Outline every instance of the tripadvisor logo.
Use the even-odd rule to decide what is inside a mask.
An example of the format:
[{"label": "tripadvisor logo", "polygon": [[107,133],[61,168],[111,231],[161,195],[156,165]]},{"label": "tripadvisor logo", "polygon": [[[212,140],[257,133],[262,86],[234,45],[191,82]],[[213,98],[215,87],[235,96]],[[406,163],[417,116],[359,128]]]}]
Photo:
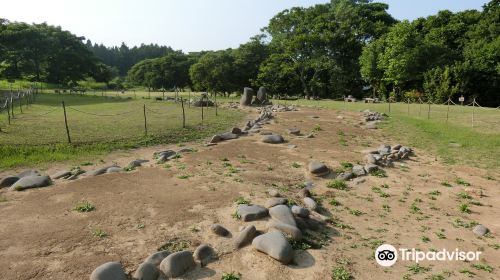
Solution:
[{"label": "tripadvisor logo", "polygon": [[457,249],[450,251],[443,249],[439,251],[418,251],[414,248],[410,249],[402,248],[397,249],[393,246],[389,244],[383,244],[376,249],[375,254],[375,259],[378,264],[385,267],[389,267],[393,265],[397,262],[398,258],[403,261],[410,261],[418,263],[422,261],[478,261],[482,252],[478,251],[469,251],[467,252]]}]

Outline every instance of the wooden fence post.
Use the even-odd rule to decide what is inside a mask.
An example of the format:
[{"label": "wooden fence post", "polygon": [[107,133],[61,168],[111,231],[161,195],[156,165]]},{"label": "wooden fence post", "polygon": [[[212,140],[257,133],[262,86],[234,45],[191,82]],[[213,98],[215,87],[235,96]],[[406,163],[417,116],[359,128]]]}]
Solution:
[{"label": "wooden fence post", "polygon": [[201,116],[202,122],[203,124],[204,116],[204,95],[202,95],[201,100]]},{"label": "wooden fence post", "polygon": [[446,124],[448,124],[449,115],[450,105],[450,100],[451,102],[450,97],[447,102],[447,111],[446,120]]},{"label": "wooden fence post", "polygon": [[432,102],[428,101],[428,119],[430,119],[430,113],[431,103]]},{"label": "wooden fence post", "polygon": [[215,91],[214,97],[215,113],[216,116],[218,116],[218,112],[217,99],[217,94]]},{"label": "wooden fence post", "polygon": [[182,96],[181,99],[182,113],[183,119],[183,123],[182,127],[185,128],[185,111],[184,104]]},{"label": "wooden fence post", "polygon": [[71,143],[71,141],[69,129],[68,125],[67,116],[65,105],[65,103],[66,102],[62,101],[63,110],[64,116],[65,126],[68,142],[70,145]]},{"label": "wooden fence post", "polygon": [[144,103],[143,107],[144,121],[144,126],[145,136],[149,135],[148,134],[147,127],[147,121],[146,110],[146,106]]},{"label": "wooden fence post", "polygon": [[11,107],[11,114],[12,118],[15,118],[14,111],[13,96],[11,93],[10,103]]},{"label": "wooden fence post", "polygon": [[389,96],[388,103],[388,110],[390,114],[391,111],[391,99]]},{"label": "wooden fence post", "polygon": [[472,104],[473,105],[472,112],[472,128],[474,128],[474,111],[476,102],[474,97]]},{"label": "wooden fence post", "polygon": [[407,102],[407,112],[409,116],[410,114],[410,100],[408,97]]},{"label": "wooden fence post", "polygon": [[8,99],[7,98],[6,110],[7,108],[8,118],[8,122],[9,126],[11,124],[11,120],[10,107],[10,103]]}]

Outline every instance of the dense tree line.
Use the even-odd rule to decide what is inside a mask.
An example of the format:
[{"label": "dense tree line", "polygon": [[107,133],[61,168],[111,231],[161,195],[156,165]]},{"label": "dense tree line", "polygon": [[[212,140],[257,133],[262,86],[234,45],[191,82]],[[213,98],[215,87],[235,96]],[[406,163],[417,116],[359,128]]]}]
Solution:
[{"label": "dense tree line", "polygon": [[87,40],[86,45],[89,50],[101,61],[105,64],[112,67],[116,75],[125,76],[132,66],[143,60],[161,57],[173,52],[175,51],[167,46],[160,46],[156,44],[150,44],[148,45],[144,44],[130,48],[124,43],[119,46],[107,47],[102,44],[94,44],[89,40]]}]

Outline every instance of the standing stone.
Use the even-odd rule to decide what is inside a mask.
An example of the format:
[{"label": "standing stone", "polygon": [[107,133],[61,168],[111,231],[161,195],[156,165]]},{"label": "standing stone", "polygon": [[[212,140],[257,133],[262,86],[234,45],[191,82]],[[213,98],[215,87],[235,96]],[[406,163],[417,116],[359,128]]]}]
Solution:
[{"label": "standing stone", "polygon": [[318,209],[318,205],[317,204],[313,199],[309,197],[304,197],[306,198],[303,198],[304,203],[308,209],[312,210],[313,211],[317,210]]},{"label": "standing stone", "polygon": [[181,251],[172,254],[167,257],[162,261],[160,265],[160,269],[166,276],[171,278],[178,277],[182,275],[186,272],[196,267],[196,264],[194,260],[191,252],[187,251]]},{"label": "standing stone", "polygon": [[207,264],[208,262],[214,258],[216,254],[213,248],[206,244],[201,244],[203,245],[198,246],[194,252],[193,255],[196,260],[200,261],[201,265],[203,266]]},{"label": "standing stone", "polygon": [[254,95],[254,91],[252,88],[246,87],[245,87],[242,95],[240,101],[240,105],[243,106],[247,106],[251,105],[252,100]]},{"label": "standing stone", "polygon": [[234,242],[236,250],[237,249],[239,249],[248,244],[251,242],[256,234],[256,229],[254,225],[249,225],[242,230],[236,238]]},{"label": "standing stone", "polygon": [[133,275],[133,279],[136,280],[157,280],[159,276],[160,273],[157,267],[153,264],[149,262],[145,262],[140,265]]},{"label": "standing stone", "polygon": [[260,87],[257,93],[256,100],[258,104],[266,104],[268,101],[267,93],[267,89],[264,87]]},{"label": "standing stone", "polygon": [[103,264],[98,267],[92,272],[90,276],[90,280],[127,280],[124,270],[121,264],[117,262],[110,262]]},{"label": "standing stone", "polygon": [[327,175],[330,171],[328,167],[323,163],[318,161],[311,161],[309,164],[308,169],[309,167],[309,172],[317,176],[322,176]]},{"label": "standing stone", "polygon": [[210,227],[211,231],[217,235],[225,237],[229,235],[231,233],[228,230],[221,225],[219,224],[212,224]]},{"label": "standing stone", "polygon": [[269,214],[271,218],[282,223],[291,225],[295,227],[296,227],[296,225],[292,212],[288,206],[284,205],[278,205],[269,209]]},{"label": "standing stone", "polygon": [[277,231],[273,231],[268,233],[261,235],[253,239],[252,244],[254,248],[287,265],[293,258],[293,249],[283,234]]}]

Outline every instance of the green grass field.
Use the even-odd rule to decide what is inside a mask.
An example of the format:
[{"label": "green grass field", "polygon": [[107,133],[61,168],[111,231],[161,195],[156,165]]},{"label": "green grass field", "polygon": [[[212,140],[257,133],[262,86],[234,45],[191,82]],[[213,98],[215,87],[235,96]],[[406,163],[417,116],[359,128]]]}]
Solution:
[{"label": "green grass field", "polygon": [[[16,105],[14,112],[15,117],[11,125],[7,125],[7,114],[4,110],[0,116],[0,126],[2,130],[0,137],[0,168],[12,167],[22,165],[31,165],[43,162],[77,159],[101,154],[116,149],[120,149],[164,143],[179,143],[201,139],[225,130],[241,121],[243,114],[237,111],[219,109],[216,117],[214,108],[204,108],[204,121],[201,120],[201,109],[185,105],[186,128],[182,129],[182,113],[181,104],[169,101],[159,102],[152,99],[135,99],[93,96],[45,94],[39,94],[35,103],[28,108],[24,107],[22,115]],[[64,117],[61,101],[65,101],[69,128],[72,141],[72,145],[68,145],[64,122]],[[148,136],[145,136],[144,121],[144,105],[146,105],[146,112]]]}]

